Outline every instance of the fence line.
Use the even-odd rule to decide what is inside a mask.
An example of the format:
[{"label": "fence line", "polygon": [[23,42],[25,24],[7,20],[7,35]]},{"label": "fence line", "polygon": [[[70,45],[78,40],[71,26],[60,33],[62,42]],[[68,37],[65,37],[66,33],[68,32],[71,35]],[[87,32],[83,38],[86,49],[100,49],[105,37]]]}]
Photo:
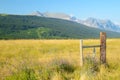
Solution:
[{"label": "fence line", "polygon": [[100,60],[101,64],[105,64],[106,62],[106,33],[104,32],[100,32],[100,45],[95,45],[87,46],[83,46],[83,40],[81,38],[80,43],[80,66],[83,66],[84,63],[83,58],[84,57],[83,54],[83,49],[86,48],[93,48],[93,53],[97,52],[95,50],[95,48],[100,48]]}]

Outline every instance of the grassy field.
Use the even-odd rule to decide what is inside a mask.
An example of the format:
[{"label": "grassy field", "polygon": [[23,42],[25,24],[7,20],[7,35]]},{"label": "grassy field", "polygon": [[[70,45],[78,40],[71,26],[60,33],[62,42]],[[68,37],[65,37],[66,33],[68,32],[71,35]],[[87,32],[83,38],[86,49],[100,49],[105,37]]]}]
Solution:
[{"label": "grassy field", "polygon": [[[96,49],[96,54],[95,58],[91,58],[93,57],[92,54],[93,49],[84,49],[84,59],[85,63],[83,67],[80,67],[80,49],[79,44],[80,46],[80,41],[78,40],[0,40],[0,80],[120,80],[120,53],[120,39],[108,39],[107,42],[107,62],[106,66],[100,65],[99,60],[99,48]],[[92,45],[101,43],[98,41],[100,40],[93,40],[87,39],[89,40],[84,40],[83,44],[86,45]]]}]

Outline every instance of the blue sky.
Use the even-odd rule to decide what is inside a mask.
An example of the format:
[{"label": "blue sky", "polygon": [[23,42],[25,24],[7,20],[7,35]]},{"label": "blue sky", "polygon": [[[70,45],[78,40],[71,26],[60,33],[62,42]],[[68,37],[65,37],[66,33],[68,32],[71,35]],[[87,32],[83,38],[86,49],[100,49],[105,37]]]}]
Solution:
[{"label": "blue sky", "polygon": [[60,12],[68,14],[73,15],[81,19],[85,19],[89,17],[92,17],[102,19],[108,19],[112,20],[112,21],[120,24],[120,0],[1,0],[0,3],[0,13],[17,14],[29,14],[33,12],[33,11],[48,12],[46,11],[51,12]]}]

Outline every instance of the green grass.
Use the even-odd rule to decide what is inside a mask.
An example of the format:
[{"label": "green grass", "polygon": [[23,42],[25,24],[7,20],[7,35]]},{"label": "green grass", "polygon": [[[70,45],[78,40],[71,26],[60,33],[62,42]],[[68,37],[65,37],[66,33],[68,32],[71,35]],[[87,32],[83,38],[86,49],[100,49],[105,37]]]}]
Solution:
[{"label": "green grass", "polygon": [[[84,57],[85,62],[83,67],[81,69],[80,64],[80,52],[79,48],[80,42],[79,40],[0,40],[0,80],[78,80],[82,79],[87,80],[119,80],[120,72],[120,62],[119,64],[120,57],[120,53],[119,55],[120,49],[119,51],[120,40],[118,39],[107,39],[107,64],[106,66],[100,65],[99,60],[99,48],[96,49],[96,55],[95,59],[91,58],[92,56],[92,50],[94,49],[84,49],[84,53],[85,59]],[[87,39],[89,40],[84,40],[83,44],[86,45],[90,45],[99,44],[99,40],[95,40]]]}]

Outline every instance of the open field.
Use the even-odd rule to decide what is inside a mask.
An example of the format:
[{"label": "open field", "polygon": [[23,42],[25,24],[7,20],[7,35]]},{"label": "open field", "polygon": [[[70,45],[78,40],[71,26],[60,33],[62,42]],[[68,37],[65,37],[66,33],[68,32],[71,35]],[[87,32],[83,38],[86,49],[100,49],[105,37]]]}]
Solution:
[{"label": "open field", "polygon": [[[96,57],[94,61],[97,61],[93,64],[94,63],[89,61],[92,56],[92,50],[94,49],[84,49],[84,55],[88,58],[85,58],[85,60],[87,64],[81,68],[80,65],[80,49],[79,44],[80,46],[80,41],[78,40],[0,40],[0,80],[81,80],[79,79],[84,78],[84,80],[120,80],[120,39],[107,39],[107,65],[105,66],[100,66],[99,61],[99,48],[97,48]],[[83,44],[86,45],[93,45],[101,43],[98,41],[100,40],[93,40],[87,39],[89,40],[84,40]]]}]

